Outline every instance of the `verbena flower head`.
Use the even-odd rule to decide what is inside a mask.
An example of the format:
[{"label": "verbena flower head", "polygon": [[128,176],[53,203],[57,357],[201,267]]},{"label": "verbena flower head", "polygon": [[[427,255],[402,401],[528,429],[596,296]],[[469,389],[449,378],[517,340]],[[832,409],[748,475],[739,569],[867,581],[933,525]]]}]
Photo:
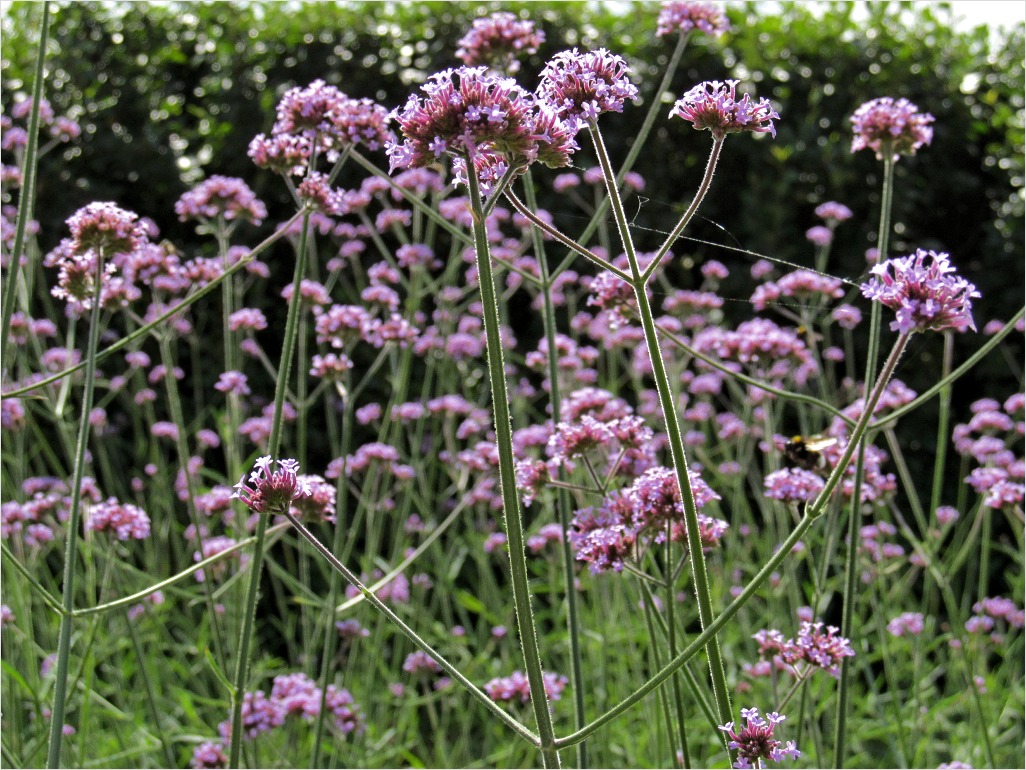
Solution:
[{"label": "verbena flower head", "polygon": [[780,118],[767,99],[763,98],[756,102],[746,93],[738,101],[736,93],[737,80],[722,81],[706,81],[694,87],[676,102],[670,113],[670,117],[676,116],[692,123],[696,130],[710,129],[716,138],[723,138],[726,134],[750,130],[755,133],[771,133],[775,138],[775,129],[772,120]]},{"label": "verbena flower head", "polygon": [[175,210],[182,222],[192,219],[214,219],[221,215],[226,220],[245,219],[255,225],[259,225],[267,215],[266,208],[253,192],[241,179],[216,175],[206,180],[192,190],[184,194],[175,205]]},{"label": "verbena flower head", "polygon": [[621,56],[612,54],[605,49],[582,53],[576,48],[556,54],[547,64],[541,76],[541,81],[536,92],[538,98],[552,107],[560,118],[570,121],[578,129],[580,121],[593,122],[604,112],[622,112],[624,101],[637,98],[639,90],[629,81],[627,64]]},{"label": "verbena flower head", "polygon": [[522,54],[534,54],[545,40],[544,32],[536,29],[532,21],[519,19],[511,12],[496,12],[487,17],[475,20],[471,28],[459,42],[456,56],[468,66],[484,65],[511,75],[520,70],[518,57]]},{"label": "verbena flower head", "polygon": [[946,253],[918,250],[914,254],[885,261],[871,269],[872,279],[861,286],[863,296],[875,300],[896,311],[897,316],[889,328],[904,333],[955,329],[961,332],[967,329],[976,330],[972,317],[971,299],[981,297],[975,286],[956,274]]},{"label": "verbena flower head", "polygon": [[129,539],[144,539],[150,536],[150,520],[146,513],[140,508],[134,505],[121,503],[112,497],[105,502],[91,506],[86,520],[85,529],[93,531],[112,531],[118,539],[123,541]]},{"label": "verbena flower head", "polygon": [[[523,704],[530,703],[530,687],[526,675],[519,671],[515,671],[510,676],[494,678],[485,684],[483,688],[487,695],[493,700],[498,702],[519,700]],[[543,684],[546,696],[549,701],[559,700],[562,692],[568,683],[567,677],[551,672],[543,672]]]},{"label": "verbena flower head", "polygon": [[74,254],[82,254],[90,250],[101,251],[107,255],[132,253],[140,248],[147,240],[137,214],[120,208],[111,202],[93,202],[78,211],[67,220],[72,237],[71,247]]},{"label": "verbena flower head", "polygon": [[930,125],[936,119],[928,113],[920,113],[916,105],[903,98],[896,100],[890,97],[882,97],[865,103],[856,110],[851,119],[854,134],[851,151],[855,152],[867,148],[874,151],[878,159],[883,159],[885,153],[890,153],[895,161],[900,154],[913,155],[922,145],[931,143],[933,130]]},{"label": "verbena flower head", "polygon": [[759,716],[758,708],[741,709],[741,715],[746,719],[746,727],[735,733],[735,722],[730,722],[718,728],[727,733],[730,739],[728,746],[738,752],[738,760],[733,764],[733,768],[745,768],[760,767],[762,761],[767,759],[774,762],[781,762],[786,756],[795,759],[801,756],[793,741],[789,741],[781,748],[782,742],[773,736],[776,726],[785,720],[785,716],[774,712],[767,714],[765,719]]},{"label": "verbena flower head", "polygon": [[256,460],[256,469],[250,474],[248,486],[244,476],[234,488],[233,498],[242,500],[253,513],[283,513],[289,510],[290,506],[295,499],[308,494],[307,486],[298,475],[299,465],[296,460],[288,459],[279,461],[277,470],[272,470],[272,461],[269,455]]},{"label": "verbena flower head", "polygon": [[569,130],[556,131],[548,121],[540,121],[532,97],[511,79],[494,76],[483,67],[462,67],[437,73],[422,88],[424,96],[411,95],[406,105],[394,115],[405,138],[405,142],[391,141],[385,150],[390,157],[390,169],[428,167],[448,153],[477,161],[480,156],[497,156],[519,166],[538,160],[552,166],[566,166],[569,162],[569,156],[575,148]]},{"label": "verbena flower head", "polygon": [[688,0],[665,0],[661,5],[656,36],[664,36],[676,30],[685,34],[697,29],[710,35],[718,36],[731,29],[730,24],[722,7],[713,3]]},{"label": "verbena flower head", "polygon": [[817,206],[814,213],[820,218],[829,222],[839,223],[853,217],[853,212],[846,206],[840,203],[833,201],[829,201]]}]

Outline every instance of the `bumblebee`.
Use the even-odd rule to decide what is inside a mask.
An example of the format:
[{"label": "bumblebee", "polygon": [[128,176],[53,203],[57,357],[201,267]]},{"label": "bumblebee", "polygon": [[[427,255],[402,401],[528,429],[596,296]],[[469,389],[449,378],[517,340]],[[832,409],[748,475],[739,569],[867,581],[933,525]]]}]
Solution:
[{"label": "bumblebee", "polygon": [[819,452],[838,443],[837,439],[818,435],[807,437],[798,435],[792,437],[788,443],[784,445],[782,452],[785,466],[791,468],[799,468],[809,471],[815,471],[820,468],[823,458]]}]

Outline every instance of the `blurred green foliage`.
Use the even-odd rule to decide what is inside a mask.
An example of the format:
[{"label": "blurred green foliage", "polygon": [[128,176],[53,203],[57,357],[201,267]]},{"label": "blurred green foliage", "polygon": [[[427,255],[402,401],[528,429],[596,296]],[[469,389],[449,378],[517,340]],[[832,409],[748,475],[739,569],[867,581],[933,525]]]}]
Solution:
[{"label": "blurred green foliage", "polygon": [[[864,251],[875,243],[881,164],[868,152],[851,155],[848,117],[862,102],[881,96],[906,97],[936,117],[933,145],[898,163],[891,253],[906,253],[918,247],[949,251],[957,267],[981,288],[976,322],[1009,317],[1023,303],[1023,156],[1024,26],[995,37],[984,27],[955,33],[945,3],[752,3],[728,7],[734,31],[719,40],[694,35],[664,103],[667,114],[674,99],[701,80],[739,78],[743,89],[771,99],[780,113],[777,138],[736,136],[728,140],[715,183],[688,235],[810,265],[813,249],[804,236],[818,203],[836,199],[854,210],[856,218],[840,227],[828,271],[854,280],[865,270]],[[452,53],[473,19],[501,7],[532,18],[546,31],[547,43],[524,67],[518,79],[531,90],[546,59],[569,46],[605,47],[629,58],[644,101],[622,114],[602,118],[607,145],[623,158],[675,41],[655,37],[656,3],[291,3],[58,3],[51,35],[46,93],[59,112],[77,114],[86,131],[79,143],[41,160],[38,211],[43,249],[52,247],[64,233],[63,219],[90,200],[113,200],[155,220],[166,237],[188,246],[195,234],[175,220],[172,204],[193,184],[211,173],[243,177],[282,219],[290,206],[280,180],[254,168],[245,153],[252,136],[271,127],[275,104],[286,89],[321,78],[348,92],[395,108],[432,72],[459,64]],[[636,167],[648,184],[634,224],[656,230],[669,228],[693,192],[704,164],[710,138],[677,121],[660,121]],[[28,90],[41,7],[38,3],[16,2],[4,6],[3,101],[8,109],[17,92]],[[673,278],[687,287],[687,267],[715,257],[734,269],[723,293],[744,300],[750,295],[749,257],[680,241],[677,254],[693,253]],[[976,393],[1004,363],[985,363],[967,385]],[[560,220],[571,233],[583,228],[584,220]],[[584,151],[575,160],[581,168],[592,164]],[[640,235],[642,249],[660,240]],[[963,353],[979,343],[965,335]],[[751,314],[743,301],[737,314]]]}]

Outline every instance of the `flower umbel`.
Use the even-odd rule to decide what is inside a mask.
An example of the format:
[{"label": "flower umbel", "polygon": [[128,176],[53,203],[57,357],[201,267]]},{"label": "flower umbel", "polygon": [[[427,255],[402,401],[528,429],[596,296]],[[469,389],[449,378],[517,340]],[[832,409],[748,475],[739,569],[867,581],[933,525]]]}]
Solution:
[{"label": "flower umbel", "polygon": [[686,34],[696,29],[707,34],[717,36],[730,30],[730,24],[722,7],[713,3],[688,0],[667,0],[661,5],[656,36],[664,36],[676,30]]},{"label": "flower umbel", "polygon": [[733,768],[749,768],[761,766],[761,760],[767,759],[778,763],[788,756],[794,760],[801,755],[793,741],[788,741],[783,749],[780,741],[774,737],[775,726],[785,720],[785,716],[774,712],[767,714],[765,719],[760,717],[756,708],[741,709],[741,715],[746,719],[747,725],[737,733],[734,729],[734,721],[718,727],[730,737],[729,747],[738,751],[738,760],[733,764]]},{"label": "flower umbel", "polygon": [[485,65],[512,75],[521,68],[517,55],[536,53],[538,48],[545,40],[544,32],[536,29],[532,21],[519,19],[511,12],[497,12],[473,22],[472,27],[459,42],[456,56],[469,66]]},{"label": "flower umbel", "polygon": [[[423,98],[412,94],[406,105],[394,115],[405,138],[405,142],[391,141],[387,146],[391,169],[428,167],[447,153],[476,160],[482,154],[503,156],[519,166],[539,160],[551,166],[566,166],[575,147],[569,132],[555,131],[548,121],[539,119],[532,97],[511,79],[493,76],[483,67],[461,67],[436,74],[422,88]],[[546,152],[539,157],[540,144]]]},{"label": "flower umbel", "polygon": [[724,82],[716,81],[706,81],[694,87],[676,102],[669,117],[677,116],[692,123],[696,130],[710,129],[716,138],[722,138],[728,133],[747,131],[758,133],[771,133],[775,138],[775,128],[771,120],[780,118],[767,99],[763,98],[756,102],[746,93],[738,100],[736,94],[737,79]]},{"label": "flower umbel", "polygon": [[933,131],[929,124],[936,120],[928,113],[920,113],[916,105],[903,98],[896,100],[890,97],[882,97],[865,103],[858,108],[851,118],[854,135],[851,149],[853,153],[866,148],[874,150],[878,159],[883,159],[885,152],[890,152],[895,160],[901,154],[914,155],[916,150],[923,145],[931,143]]},{"label": "flower umbel", "polygon": [[891,323],[890,329],[904,333],[955,329],[961,332],[967,329],[976,330],[972,317],[971,298],[981,297],[975,286],[956,274],[946,253],[918,250],[913,255],[888,260],[872,268],[873,279],[861,286],[863,296],[876,300],[896,311],[896,320]]},{"label": "flower umbel", "polygon": [[244,476],[234,488],[233,498],[242,500],[253,513],[286,513],[293,501],[309,494],[305,481],[298,476],[299,465],[296,460],[288,459],[277,461],[278,469],[272,472],[272,461],[269,455],[256,460],[256,469],[250,474],[248,486]]},{"label": "flower umbel", "polygon": [[593,121],[603,112],[622,112],[624,101],[636,99],[639,92],[627,76],[628,68],[623,58],[604,49],[582,53],[575,48],[555,55],[544,68],[536,95],[540,100],[551,105],[559,117],[575,123],[580,120]]}]

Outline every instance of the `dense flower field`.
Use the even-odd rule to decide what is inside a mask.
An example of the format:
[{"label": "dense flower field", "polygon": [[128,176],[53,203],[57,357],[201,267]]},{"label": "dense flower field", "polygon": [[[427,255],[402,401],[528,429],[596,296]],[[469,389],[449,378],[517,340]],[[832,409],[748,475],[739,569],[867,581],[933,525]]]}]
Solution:
[{"label": "dense flower field", "polygon": [[[47,102],[43,44],[35,79],[3,114],[3,607],[3,761],[10,766],[393,766],[924,767],[1023,766],[1023,316],[981,318],[977,278],[935,241],[893,254],[892,203],[944,127],[926,109],[895,93],[851,105],[845,142],[878,163],[877,237],[860,276],[835,275],[830,253],[853,219],[852,201],[818,200],[800,264],[723,242],[721,260],[692,261],[689,233],[711,188],[737,184],[716,170],[737,142],[771,148],[790,117],[757,91],[758,78],[705,80],[667,98],[693,38],[743,34],[716,3],[666,0],[650,18],[668,53],[660,84],[643,94],[625,57],[603,47],[566,49],[547,60],[536,83],[517,78],[546,36],[527,16],[500,11],[475,20],[453,53],[454,65],[412,88],[404,105],[383,105],[320,79],[288,89],[249,146],[252,178],[211,174],[178,199],[174,212],[206,245],[187,252],[161,235],[144,199],[92,202],[72,214],[48,251],[33,212],[57,202],[35,196],[37,160],[54,148],[90,139]],[[659,230],[634,226],[648,182],[633,166],[658,131],[707,153]],[[959,404],[952,387],[987,359],[1003,356],[1015,390]],[[262,240],[252,235],[271,215],[253,180],[269,177],[291,198],[293,212]],[[901,379],[909,349],[933,346],[932,387],[917,393]],[[602,127],[610,112],[637,119],[630,147],[608,145]],[[930,442],[908,441],[898,428],[911,421]],[[972,336],[972,355],[955,357],[954,339]],[[741,301],[748,317],[734,323],[724,306]],[[721,289],[741,277],[745,297]]]}]

